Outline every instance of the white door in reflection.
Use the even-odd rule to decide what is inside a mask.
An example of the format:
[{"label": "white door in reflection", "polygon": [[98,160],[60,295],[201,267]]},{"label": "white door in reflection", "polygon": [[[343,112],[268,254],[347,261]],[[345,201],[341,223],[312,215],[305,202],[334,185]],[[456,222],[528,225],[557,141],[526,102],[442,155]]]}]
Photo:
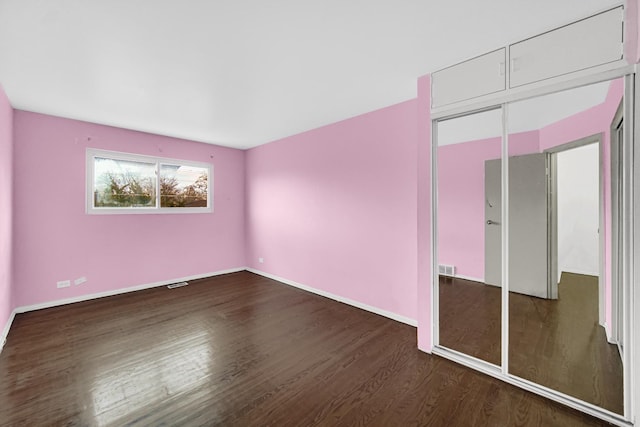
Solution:
[{"label": "white door in reflection", "polygon": [[[510,202],[509,223],[509,244],[511,256],[509,260],[509,287],[510,291],[542,298],[549,298],[549,291],[547,261],[547,239],[548,223],[547,200],[547,162],[546,155],[542,153],[536,153],[509,157],[509,198]],[[487,201],[485,208],[485,283],[501,287],[502,261],[500,229],[502,223],[500,210],[501,188],[501,159],[485,161],[485,197]]]}]

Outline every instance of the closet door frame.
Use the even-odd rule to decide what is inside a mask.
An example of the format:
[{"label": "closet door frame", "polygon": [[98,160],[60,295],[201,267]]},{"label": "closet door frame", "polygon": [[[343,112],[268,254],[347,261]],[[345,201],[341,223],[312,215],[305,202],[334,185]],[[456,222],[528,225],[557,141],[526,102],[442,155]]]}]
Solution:
[{"label": "closet door frame", "polygon": [[[451,360],[506,382],[619,426],[631,426],[640,409],[640,372],[636,374],[640,369],[640,313],[635,315],[636,307],[640,307],[640,289],[634,290],[633,284],[640,279],[640,251],[634,251],[634,247],[640,248],[640,223],[634,224],[635,205],[640,209],[640,173],[634,173],[634,164],[640,165],[640,149],[633,150],[634,141],[640,141],[640,119],[639,109],[635,108],[636,99],[640,99],[640,78],[636,72],[636,66],[626,66],[619,69],[598,73],[594,75],[513,94],[508,93],[493,102],[486,101],[448,111],[439,110],[431,115],[431,263],[432,269],[431,282],[432,296],[431,300],[433,353]],[[624,116],[630,118],[625,126],[623,147],[624,153],[623,175],[622,232],[624,237],[622,259],[623,269],[620,273],[623,281],[625,326],[624,337],[627,349],[624,353],[624,415],[617,414],[557,391],[509,374],[509,336],[508,237],[509,215],[508,184],[508,111],[510,102],[532,98],[595,83],[616,79],[624,76]],[[502,108],[502,240],[502,323],[501,327],[502,347],[501,365],[497,366],[439,345],[439,301],[437,239],[437,180],[438,176],[437,163],[437,125],[439,121],[495,108]]]}]

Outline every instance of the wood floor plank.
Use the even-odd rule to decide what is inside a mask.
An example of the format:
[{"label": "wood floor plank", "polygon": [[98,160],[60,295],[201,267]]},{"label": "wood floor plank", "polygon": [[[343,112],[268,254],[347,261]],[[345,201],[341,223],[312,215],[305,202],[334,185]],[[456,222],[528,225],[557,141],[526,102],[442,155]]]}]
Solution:
[{"label": "wood floor plank", "polygon": [[415,328],[245,272],[193,281],[189,286],[175,289],[158,288],[17,315],[0,359],[0,425],[111,426],[211,426],[498,426],[598,426],[607,424],[441,358],[417,351]]}]

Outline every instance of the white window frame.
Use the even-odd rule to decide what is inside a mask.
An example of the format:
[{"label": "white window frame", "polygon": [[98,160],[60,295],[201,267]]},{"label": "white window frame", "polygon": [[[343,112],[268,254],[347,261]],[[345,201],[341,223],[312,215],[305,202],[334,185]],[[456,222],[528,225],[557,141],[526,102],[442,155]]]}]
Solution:
[{"label": "white window frame", "polygon": [[[144,155],[113,151],[90,148],[86,149],[86,201],[85,205],[87,214],[164,214],[207,213],[213,212],[213,165],[209,163]],[[156,181],[156,207],[94,207],[94,196],[95,186],[94,173],[95,157],[117,160],[150,163],[155,163]],[[208,169],[207,199],[207,207],[160,207],[160,189],[159,179],[160,165],[170,165],[190,166]]]}]

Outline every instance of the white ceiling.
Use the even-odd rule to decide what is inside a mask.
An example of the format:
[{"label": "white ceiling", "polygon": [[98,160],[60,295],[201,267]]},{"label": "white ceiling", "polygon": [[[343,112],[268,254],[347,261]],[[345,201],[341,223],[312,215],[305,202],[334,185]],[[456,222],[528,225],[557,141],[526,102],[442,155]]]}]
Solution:
[{"label": "white ceiling", "polygon": [[618,4],[615,0],[461,0],[455,1],[399,0],[0,0],[0,80],[14,108],[245,149],[416,97],[416,78],[445,66]]}]

